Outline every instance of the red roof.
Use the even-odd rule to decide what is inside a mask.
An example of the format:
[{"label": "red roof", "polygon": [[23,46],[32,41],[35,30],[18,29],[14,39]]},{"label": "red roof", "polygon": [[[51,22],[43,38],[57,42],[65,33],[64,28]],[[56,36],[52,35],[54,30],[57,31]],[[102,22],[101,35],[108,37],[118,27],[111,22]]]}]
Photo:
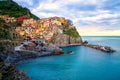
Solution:
[{"label": "red roof", "polygon": [[21,21],[25,20],[26,18],[27,20],[27,16],[21,16],[17,18],[16,19],[16,20]]}]

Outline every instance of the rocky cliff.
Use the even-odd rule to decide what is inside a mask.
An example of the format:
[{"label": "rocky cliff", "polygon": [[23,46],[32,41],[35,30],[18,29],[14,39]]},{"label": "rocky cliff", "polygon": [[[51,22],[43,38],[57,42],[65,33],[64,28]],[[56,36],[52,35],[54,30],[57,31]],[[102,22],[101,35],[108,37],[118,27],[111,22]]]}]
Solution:
[{"label": "rocky cliff", "polygon": [[80,36],[78,37],[72,37],[66,34],[57,34],[57,35],[53,37],[51,42],[56,45],[61,47],[68,46],[71,44],[78,44],[82,43],[82,40]]},{"label": "rocky cliff", "polygon": [[4,63],[0,57],[0,80],[30,80],[30,79],[26,74],[24,71],[19,71],[13,64],[9,63]]},{"label": "rocky cliff", "polygon": [[68,46],[72,44],[81,44],[82,42],[82,37],[81,39],[80,35],[76,29],[77,28],[73,25],[72,20],[70,24],[69,22],[69,18],[67,23],[62,25],[59,27],[58,28],[60,31],[61,29],[61,32],[57,31],[57,33],[54,33],[53,38],[52,36],[51,42],[56,45],[61,47],[66,46]]}]

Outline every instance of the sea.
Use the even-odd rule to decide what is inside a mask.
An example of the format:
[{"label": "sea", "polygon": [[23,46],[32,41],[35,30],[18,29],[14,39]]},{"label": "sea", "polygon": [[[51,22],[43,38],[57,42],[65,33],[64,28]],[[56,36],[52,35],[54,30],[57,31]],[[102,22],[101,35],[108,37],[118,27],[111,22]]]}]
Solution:
[{"label": "sea", "polygon": [[[27,60],[17,64],[17,68],[20,70],[25,70],[29,77],[30,75],[31,80],[120,80],[120,36],[82,36],[83,41],[87,40],[89,43],[93,44],[97,44],[102,45],[109,46],[116,50],[116,52],[112,53],[107,53],[94,49],[82,46],[76,46],[68,47],[64,47],[63,50],[65,53],[66,54],[55,56],[42,57],[35,59]],[[68,51],[72,51],[75,53],[73,54],[67,54]]]}]

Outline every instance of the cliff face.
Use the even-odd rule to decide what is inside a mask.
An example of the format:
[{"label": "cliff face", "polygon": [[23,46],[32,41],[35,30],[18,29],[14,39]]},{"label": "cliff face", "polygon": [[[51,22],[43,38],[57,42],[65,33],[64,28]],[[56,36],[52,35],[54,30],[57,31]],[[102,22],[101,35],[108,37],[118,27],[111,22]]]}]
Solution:
[{"label": "cliff face", "polygon": [[71,44],[77,44],[82,43],[82,41],[81,37],[74,38],[69,36],[70,35],[64,34],[56,34],[58,35],[54,36],[51,42],[56,45],[61,47],[65,46],[69,46]]},{"label": "cliff face", "polygon": [[[71,21],[71,24],[68,23],[64,24],[59,27],[57,27],[58,29],[61,30],[61,32],[57,31],[57,33],[54,33],[54,35],[52,36],[51,41],[54,44],[58,46],[62,47],[62,46],[68,46],[72,44],[75,45],[75,44],[77,45],[77,44],[81,44],[82,43],[82,38],[80,36],[77,30],[76,30],[76,28]],[[61,27],[61,28],[60,28]]]},{"label": "cliff face", "polygon": [[78,43],[82,43],[82,38],[80,36],[76,38],[70,37],[70,44]]},{"label": "cliff face", "polygon": [[65,34],[56,34],[58,35],[54,36],[51,42],[54,44],[58,46],[65,46],[69,44],[69,36]]}]

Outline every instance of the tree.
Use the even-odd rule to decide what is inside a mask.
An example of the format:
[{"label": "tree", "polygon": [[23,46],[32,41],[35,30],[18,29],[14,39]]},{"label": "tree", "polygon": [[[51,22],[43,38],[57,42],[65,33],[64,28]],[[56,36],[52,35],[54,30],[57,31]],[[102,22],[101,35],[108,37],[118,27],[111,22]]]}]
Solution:
[{"label": "tree", "polygon": [[15,2],[13,0],[9,0],[3,1],[5,0],[1,1],[0,2],[0,15],[8,15],[14,17],[18,18],[16,17],[27,15],[28,11],[29,11],[30,17],[36,19],[40,19],[38,17],[31,13],[28,8],[25,8],[19,5]]}]

